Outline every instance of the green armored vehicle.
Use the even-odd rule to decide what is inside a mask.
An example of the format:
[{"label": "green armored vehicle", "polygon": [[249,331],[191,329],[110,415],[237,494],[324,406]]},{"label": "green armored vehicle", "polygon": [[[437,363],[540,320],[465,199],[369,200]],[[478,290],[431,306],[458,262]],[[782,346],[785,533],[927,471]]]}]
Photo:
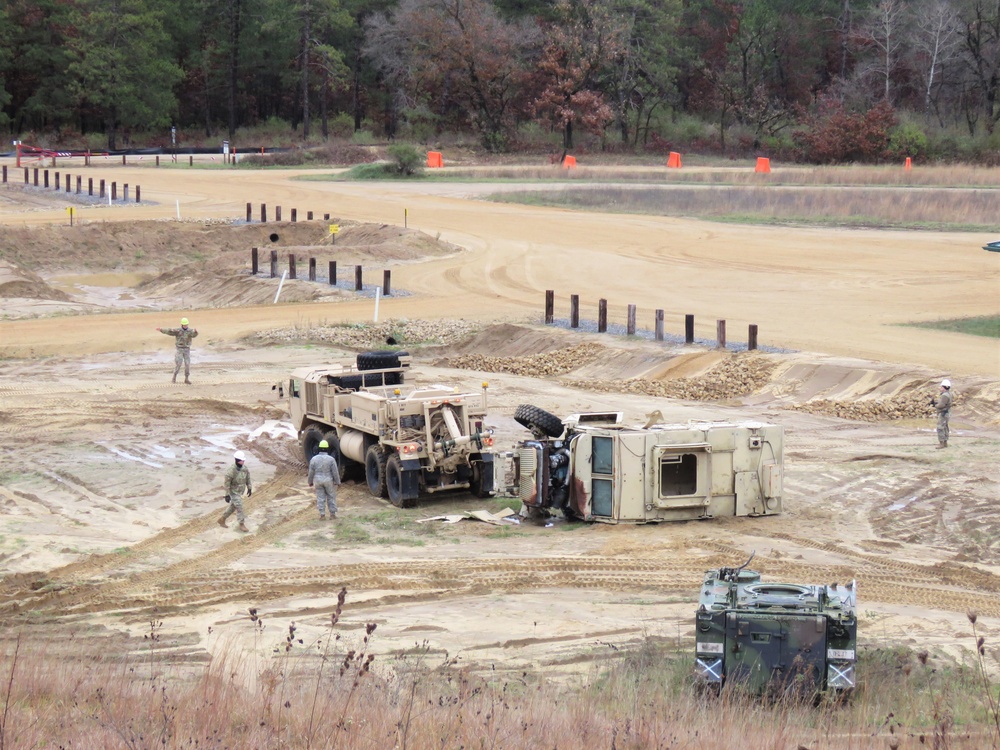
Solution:
[{"label": "green armored vehicle", "polygon": [[696,615],[696,678],[703,686],[721,689],[723,685],[735,683],[754,694],[791,694],[808,697],[824,692],[847,694],[855,687],[856,641],[857,627],[855,585],[807,585],[763,582],[759,573],[745,569],[750,560],[742,566],[707,571],[701,589],[700,602]]}]

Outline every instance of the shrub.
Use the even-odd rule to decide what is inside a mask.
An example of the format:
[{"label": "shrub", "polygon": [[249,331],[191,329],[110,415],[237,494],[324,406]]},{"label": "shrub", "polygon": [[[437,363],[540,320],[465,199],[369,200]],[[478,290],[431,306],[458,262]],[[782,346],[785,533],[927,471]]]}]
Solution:
[{"label": "shrub", "polygon": [[887,102],[881,102],[864,113],[847,111],[840,102],[826,100],[817,114],[805,122],[804,128],[796,132],[794,138],[802,153],[803,160],[816,163],[875,162],[884,160],[888,157],[889,133],[896,123],[895,112]]},{"label": "shrub", "polygon": [[415,147],[409,144],[396,143],[389,146],[387,150],[388,155],[394,164],[394,168],[399,174],[407,176],[412,175],[422,170],[423,156]]},{"label": "shrub", "polygon": [[889,135],[888,150],[892,156],[897,158],[914,157],[925,157],[928,151],[928,138],[921,128],[914,123],[904,122],[893,129]]}]

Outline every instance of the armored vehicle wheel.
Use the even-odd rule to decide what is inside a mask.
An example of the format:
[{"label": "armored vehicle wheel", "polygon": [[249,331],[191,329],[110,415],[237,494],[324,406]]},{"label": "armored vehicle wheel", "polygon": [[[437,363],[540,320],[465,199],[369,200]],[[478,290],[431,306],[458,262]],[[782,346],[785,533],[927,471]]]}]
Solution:
[{"label": "armored vehicle wheel", "polygon": [[394,351],[380,350],[378,351],[362,352],[357,355],[357,369],[362,371],[380,369],[395,368],[400,366],[399,356],[407,353]]},{"label": "armored vehicle wheel", "polygon": [[396,452],[388,457],[385,468],[386,476],[385,481],[388,498],[393,505],[402,508],[416,507],[416,499],[404,497],[404,471],[400,457]]},{"label": "armored vehicle wheel", "polygon": [[372,495],[378,497],[386,497],[386,468],[387,458],[385,453],[378,445],[373,445],[366,451],[365,471],[367,484]]},{"label": "armored vehicle wheel", "polygon": [[301,439],[301,443],[305,460],[307,464],[319,451],[318,445],[324,438],[324,434],[320,428],[315,425],[311,425],[304,432]]},{"label": "armored vehicle wheel", "polygon": [[537,431],[552,438],[559,437],[564,432],[564,426],[562,420],[556,416],[533,405],[523,404],[517,407],[514,414],[515,421],[532,431]]},{"label": "armored vehicle wheel", "polygon": [[341,481],[345,481],[356,478],[357,469],[360,467],[356,462],[344,456],[340,449],[340,442],[338,434],[336,430],[331,430],[325,433],[324,438],[330,446],[329,451],[330,455],[336,460]]}]

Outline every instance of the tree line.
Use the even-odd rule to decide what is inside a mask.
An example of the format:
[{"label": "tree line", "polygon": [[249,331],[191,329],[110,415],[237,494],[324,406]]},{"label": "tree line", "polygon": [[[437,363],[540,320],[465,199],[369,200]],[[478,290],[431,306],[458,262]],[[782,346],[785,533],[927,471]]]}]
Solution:
[{"label": "tree line", "polygon": [[[897,121],[897,112],[909,113],[920,126],[898,136],[919,141],[920,128],[948,129],[993,142],[1000,115],[1000,0],[485,0],[4,0],[0,10],[0,126],[12,134],[53,133],[63,138],[97,132],[105,134],[110,149],[127,143],[133,134],[168,133],[171,126],[234,138],[238,129],[276,120],[287,122],[306,140],[365,126],[386,137],[471,130],[487,150],[501,152],[516,147],[519,130],[528,125],[560,133],[563,149],[572,148],[580,132],[597,134],[606,148],[636,149],[663,139],[664,124],[686,115],[713,124],[715,147],[725,150],[731,132],[759,147],[823,137],[819,152],[847,130],[862,133]],[[844,149],[830,148],[831,160],[845,158]]]}]

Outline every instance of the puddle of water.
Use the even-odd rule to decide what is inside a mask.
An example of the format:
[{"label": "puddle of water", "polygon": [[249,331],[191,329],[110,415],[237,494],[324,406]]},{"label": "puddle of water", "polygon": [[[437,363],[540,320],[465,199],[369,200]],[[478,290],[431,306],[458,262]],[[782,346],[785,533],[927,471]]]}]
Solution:
[{"label": "puddle of water", "polygon": [[888,511],[898,511],[904,509],[911,503],[916,500],[916,496],[912,496],[914,497],[909,498],[904,501],[895,503],[888,507]]},{"label": "puddle of water", "polygon": [[70,293],[74,292],[74,287],[109,287],[132,288],[153,277],[153,275],[130,272],[105,272],[92,274],[71,274],[54,276],[47,280],[51,285]]},{"label": "puddle of water", "polygon": [[295,429],[291,423],[277,420],[268,420],[256,430],[249,435],[250,442],[265,434],[269,437],[273,439],[284,437],[294,440],[298,437]]},{"label": "puddle of water", "polygon": [[133,461],[144,464],[151,467],[161,469],[165,467],[161,464],[151,461],[149,461],[141,457],[130,454],[122,450],[109,445],[105,443],[100,443],[105,449],[114,454],[127,460]]}]

